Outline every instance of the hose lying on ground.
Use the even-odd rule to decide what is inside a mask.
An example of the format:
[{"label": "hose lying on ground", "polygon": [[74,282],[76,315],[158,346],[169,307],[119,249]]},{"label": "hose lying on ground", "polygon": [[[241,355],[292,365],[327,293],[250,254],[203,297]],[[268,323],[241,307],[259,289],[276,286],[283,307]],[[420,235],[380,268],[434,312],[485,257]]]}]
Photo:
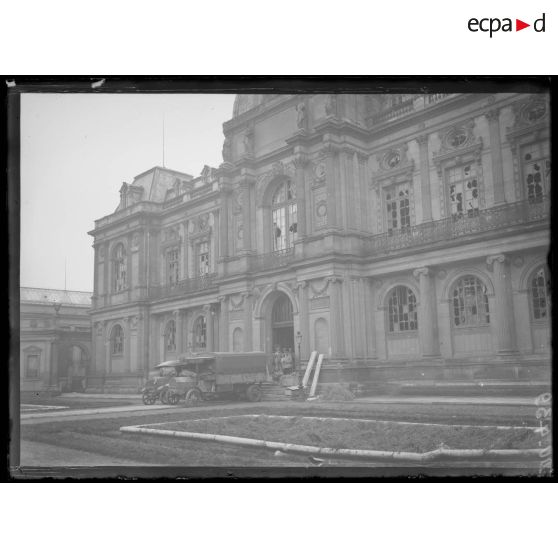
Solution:
[{"label": "hose lying on ground", "polygon": [[395,452],[360,449],[332,448],[275,442],[257,439],[215,434],[167,430],[161,430],[139,426],[126,426],[119,428],[122,433],[147,434],[159,436],[180,438],[204,441],[211,441],[286,452],[354,459],[363,459],[375,461],[398,462],[416,462],[420,463],[446,459],[486,459],[533,458],[540,457],[540,449],[449,449],[441,448],[424,453],[408,452]]}]

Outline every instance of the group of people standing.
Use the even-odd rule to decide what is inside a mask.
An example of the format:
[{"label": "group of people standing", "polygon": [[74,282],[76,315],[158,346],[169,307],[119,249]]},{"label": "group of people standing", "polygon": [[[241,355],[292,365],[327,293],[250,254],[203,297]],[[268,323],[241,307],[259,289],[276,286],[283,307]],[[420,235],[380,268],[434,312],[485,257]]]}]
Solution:
[{"label": "group of people standing", "polygon": [[294,370],[294,354],[290,348],[285,348],[281,349],[278,345],[273,354],[273,377],[277,379],[284,375],[292,374]]}]

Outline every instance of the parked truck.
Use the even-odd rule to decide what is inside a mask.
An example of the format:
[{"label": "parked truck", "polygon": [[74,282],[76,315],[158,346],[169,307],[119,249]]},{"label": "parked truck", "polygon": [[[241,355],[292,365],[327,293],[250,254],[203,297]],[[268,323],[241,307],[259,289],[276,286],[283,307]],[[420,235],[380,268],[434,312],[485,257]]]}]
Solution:
[{"label": "parked truck", "polygon": [[261,384],[267,380],[267,358],[264,352],[235,353],[223,352],[181,355],[178,359],[163,362],[155,367],[157,371],[150,378],[143,391],[143,403],[152,404],[159,399],[164,403],[176,405],[183,400],[188,405],[194,405],[202,401],[222,399],[244,399],[254,402],[260,401],[262,395]]}]

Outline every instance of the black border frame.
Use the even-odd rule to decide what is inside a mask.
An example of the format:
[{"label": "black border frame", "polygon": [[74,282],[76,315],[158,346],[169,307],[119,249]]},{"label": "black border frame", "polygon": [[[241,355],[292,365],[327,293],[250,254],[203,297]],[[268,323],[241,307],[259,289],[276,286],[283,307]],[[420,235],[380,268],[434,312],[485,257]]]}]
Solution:
[{"label": "black border frame", "polygon": [[[356,481],[375,479],[387,482],[406,480],[419,481],[480,482],[509,481],[530,482],[553,482],[557,473],[548,476],[477,476],[474,469],[465,477],[463,468],[458,474],[451,470],[416,467],[408,468],[291,468],[212,467],[200,468],[150,467],[145,469],[140,467],[71,467],[10,469],[19,465],[19,339],[20,151],[20,95],[26,93],[150,94],[189,93],[421,93],[435,92],[464,93],[520,92],[525,93],[550,92],[552,109],[556,83],[550,76],[341,76],[334,77],[318,76],[113,76],[3,76],[2,91],[6,135],[3,139],[7,186],[5,203],[6,217],[3,223],[7,241],[8,275],[6,314],[9,334],[5,355],[9,373],[4,375],[7,396],[5,441],[1,450],[6,449],[6,468],[1,475],[15,482],[101,480],[114,482],[123,480],[242,481],[250,480],[272,482],[347,480]],[[556,229],[554,222],[556,208],[551,204],[551,247],[548,259],[553,287],[552,258]],[[556,331],[558,313],[552,313],[552,332]],[[552,143],[552,160],[556,159],[556,145]],[[551,135],[557,122],[552,118]],[[556,433],[553,428],[553,448]],[[12,462],[17,452],[17,464]],[[557,181],[554,177],[552,192]]]}]

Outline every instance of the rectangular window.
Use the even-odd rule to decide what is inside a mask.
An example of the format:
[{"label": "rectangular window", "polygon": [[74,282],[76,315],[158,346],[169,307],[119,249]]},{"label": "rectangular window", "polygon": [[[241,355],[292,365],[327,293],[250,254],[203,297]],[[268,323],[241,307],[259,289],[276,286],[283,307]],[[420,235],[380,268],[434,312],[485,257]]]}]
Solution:
[{"label": "rectangular window", "polygon": [[26,377],[31,379],[35,379],[39,377],[39,355],[27,355],[26,364]]},{"label": "rectangular window", "polygon": [[523,172],[524,183],[528,200],[532,203],[540,203],[549,190],[550,184],[550,174],[551,164],[547,146],[537,145],[526,147],[522,154]]},{"label": "rectangular window", "polygon": [[450,208],[450,213],[454,218],[469,217],[474,217],[478,215],[479,209],[479,194],[477,174],[474,166],[469,164],[461,167],[457,167],[449,169],[447,174],[449,190]]},{"label": "rectangular window", "polygon": [[388,232],[398,229],[405,229],[410,227],[410,211],[409,190],[407,185],[398,188],[394,187],[385,190],[386,210],[386,219]]},{"label": "rectangular window", "polygon": [[204,276],[210,274],[210,264],[209,243],[206,241],[198,244],[198,276]]},{"label": "rectangular window", "polygon": [[169,285],[175,285],[179,280],[179,248],[172,248],[167,251],[167,281]]}]

